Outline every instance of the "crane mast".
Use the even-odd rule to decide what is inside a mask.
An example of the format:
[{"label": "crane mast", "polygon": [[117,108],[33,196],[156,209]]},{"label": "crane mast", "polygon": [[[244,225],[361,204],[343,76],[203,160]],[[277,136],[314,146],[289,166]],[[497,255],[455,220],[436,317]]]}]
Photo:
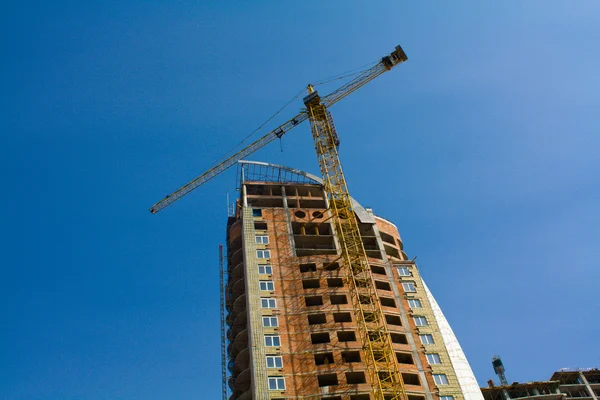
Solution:
[{"label": "crane mast", "polygon": [[362,347],[365,354],[368,374],[373,393],[378,400],[399,400],[405,398],[404,386],[395,355],[392,343],[361,236],[357,219],[352,207],[351,199],[337,150],[337,135],[331,115],[320,99],[317,92],[309,85],[309,95],[304,98],[321,173],[335,232],[340,244],[346,282],[348,286]]},{"label": "crane mast", "polygon": [[226,272],[224,264],[223,245],[219,244],[219,256],[220,278],[220,310],[221,344],[221,362],[222,384],[222,400],[228,400],[227,378],[226,357],[226,347],[227,343],[226,334],[225,303],[226,303],[225,286],[225,278]]},{"label": "crane mast", "polygon": [[[394,51],[384,57],[373,67],[363,71],[350,81],[323,98],[315,91],[312,85],[308,86],[308,94],[303,100],[306,108],[294,117],[207,171],[154,205],[149,210],[154,214],[158,212],[224,171],[248,155],[253,153],[308,119],[323,180],[323,184],[336,235],[340,244],[342,262],[356,320],[360,339],[365,356],[372,393],[377,400],[407,400],[403,382],[384,315],[360,232],[358,221],[353,209],[351,199],[343,172],[337,149],[339,142],[332,118],[328,108],[356,90],[407,59],[401,47],[397,46]],[[220,263],[223,270],[222,247],[220,253]]]}]

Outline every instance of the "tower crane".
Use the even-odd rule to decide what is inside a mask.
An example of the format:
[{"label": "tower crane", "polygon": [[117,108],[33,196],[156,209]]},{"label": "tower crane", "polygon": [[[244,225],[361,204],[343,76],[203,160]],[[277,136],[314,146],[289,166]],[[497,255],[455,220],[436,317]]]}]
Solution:
[{"label": "tower crane", "polygon": [[155,214],[237,163],[237,162],[285,134],[308,119],[323,180],[323,185],[336,235],[339,240],[341,252],[340,256],[349,290],[361,344],[365,354],[365,361],[374,398],[378,400],[407,400],[403,381],[393,349],[392,342],[383,313],[364,246],[337,150],[339,141],[332,117],[328,108],[379,76],[408,59],[401,46],[396,46],[394,50],[380,59],[377,64],[359,73],[356,77],[324,97],[320,97],[312,85],[308,85],[308,94],[303,100],[305,107],[295,116],[225,160],[219,163],[151,207],[150,212]]}]

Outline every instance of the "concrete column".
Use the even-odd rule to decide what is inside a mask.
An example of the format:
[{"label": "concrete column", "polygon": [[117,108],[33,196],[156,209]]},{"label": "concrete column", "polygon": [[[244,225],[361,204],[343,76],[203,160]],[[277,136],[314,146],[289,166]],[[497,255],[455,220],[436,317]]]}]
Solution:
[{"label": "concrete column", "polygon": [[579,375],[582,382],[585,384],[586,388],[590,395],[594,400],[598,400],[598,398],[595,393],[595,392],[591,386],[590,385],[587,379],[581,370],[580,372],[579,370]]},{"label": "concrete column", "polygon": [[288,229],[289,235],[289,241],[291,252],[291,257],[296,257],[296,252],[293,234],[290,212],[288,206],[287,198],[286,193],[285,186],[282,185],[281,187],[283,203],[285,214],[286,221]]}]

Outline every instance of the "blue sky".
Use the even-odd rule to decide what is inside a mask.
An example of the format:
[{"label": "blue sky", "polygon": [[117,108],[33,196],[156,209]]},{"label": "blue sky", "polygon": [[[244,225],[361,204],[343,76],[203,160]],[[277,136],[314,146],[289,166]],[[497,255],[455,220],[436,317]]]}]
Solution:
[{"label": "blue sky", "polygon": [[[3,56],[0,158],[3,182],[1,311],[0,399],[164,399],[217,398],[220,392],[218,246],[225,239],[226,195],[235,196],[235,171],[230,171],[154,217],[147,210],[153,203],[206,169],[308,84],[371,62],[401,44],[410,60],[331,108],[341,140],[341,156],[353,196],[399,226],[408,255],[417,259],[422,272],[459,339],[481,385],[494,375],[489,361],[495,353],[503,357],[509,381],[543,380],[558,368],[600,366],[598,303],[600,216],[600,73],[600,5],[595,1],[514,1],[496,2],[467,1],[417,5],[406,2],[265,2],[8,2],[0,18]],[[294,129],[280,144],[274,143],[251,158],[319,173],[307,125]],[[298,100],[282,113],[282,119],[294,115],[303,104]],[[317,87],[324,94],[336,86]]]}]

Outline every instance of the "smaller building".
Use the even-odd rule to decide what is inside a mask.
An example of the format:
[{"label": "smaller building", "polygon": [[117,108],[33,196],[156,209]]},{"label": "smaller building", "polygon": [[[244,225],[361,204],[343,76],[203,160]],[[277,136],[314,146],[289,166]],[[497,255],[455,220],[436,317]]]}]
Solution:
[{"label": "smaller building", "polygon": [[520,383],[515,382],[510,385],[494,386],[493,381],[488,381],[489,387],[481,388],[482,393],[485,400],[510,400],[514,399],[527,400],[561,400],[570,399],[593,400],[600,400],[600,369],[572,370],[564,369],[554,373],[548,381]]},{"label": "smaller building", "polygon": [[558,381],[550,381],[532,382],[522,383],[514,382],[513,384],[504,386],[493,386],[485,388],[481,388],[481,390],[485,400],[508,400],[515,399],[550,400],[562,400],[566,395],[560,391],[560,385]]},{"label": "smaller building", "polygon": [[600,400],[600,370],[596,368],[593,369],[579,370],[566,370],[564,369],[556,372],[552,375],[551,380],[560,382],[560,390],[569,398],[574,398],[594,400]]}]

